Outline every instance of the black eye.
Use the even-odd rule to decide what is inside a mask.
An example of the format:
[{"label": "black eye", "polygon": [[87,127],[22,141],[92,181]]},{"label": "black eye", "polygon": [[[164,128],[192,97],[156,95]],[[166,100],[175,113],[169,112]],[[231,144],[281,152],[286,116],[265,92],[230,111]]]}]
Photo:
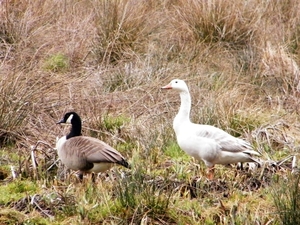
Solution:
[{"label": "black eye", "polygon": [[178,81],[175,81],[175,83],[178,83]]}]

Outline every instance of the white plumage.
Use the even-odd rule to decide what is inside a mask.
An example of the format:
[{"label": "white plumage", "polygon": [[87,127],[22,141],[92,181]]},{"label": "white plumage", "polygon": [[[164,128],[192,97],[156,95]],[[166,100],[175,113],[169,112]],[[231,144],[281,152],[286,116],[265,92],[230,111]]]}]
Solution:
[{"label": "white plumage", "polygon": [[250,143],[238,138],[234,137],[226,132],[216,127],[208,125],[197,124],[190,122],[191,99],[188,87],[183,80],[175,79],[161,89],[173,89],[179,92],[181,101],[180,109],[173,122],[173,126],[176,136],[178,144],[182,150],[183,150],[188,154],[198,160],[203,160],[206,165],[209,169],[209,178],[213,178],[213,168],[215,164],[228,164],[242,162],[259,162],[251,156],[254,155],[260,156],[259,152],[254,151]]}]

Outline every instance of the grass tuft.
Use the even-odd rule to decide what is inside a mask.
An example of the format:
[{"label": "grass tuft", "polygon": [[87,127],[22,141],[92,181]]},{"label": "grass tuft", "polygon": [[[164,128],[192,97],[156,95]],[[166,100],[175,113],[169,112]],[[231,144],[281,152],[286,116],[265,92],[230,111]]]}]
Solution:
[{"label": "grass tuft", "polygon": [[195,0],[191,0],[187,3],[184,1],[179,1],[180,4],[176,8],[178,19],[182,20],[186,25],[189,31],[190,31],[197,42],[215,43],[222,42],[233,48],[236,48],[247,45],[254,39],[255,39],[258,31],[257,26],[261,20],[261,13],[262,3],[258,7],[257,2],[254,6],[254,1],[244,2],[237,2],[230,5],[223,1],[218,0],[210,1],[204,1],[200,2]]},{"label": "grass tuft", "polygon": [[95,24],[97,31],[97,38],[93,45],[94,45],[93,52],[98,60],[98,63],[103,63],[105,64],[110,63],[114,64],[120,60],[129,60],[136,54],[133,52],[138,52],[143,51],[141,44],[146,37],[149,30],[146,29],[147,16],[151,10],[146,2],[138,2],[131,0],[114,0],[112,1],[102,1],[95,4],[95,14],[96,12]]},{"label": "grass tuft", "polygon": [[279,180],[279,182],[275,185],[273,191],[272,189],[272,194],[273,200],[277,210],[277,212],[282,223],[282,224],[286,225],[299,224],[300,222],[300,177],[297,175],[290,175],[290,177],[288,181],[284,178]]},{"label": "grass tuft", "polygon": [[[299,44],[300,4],[299,0],[279,1],[238,0],[234,1],[211,0],[141,1],[134,0],[68,1],[12,1],[1,1],[0,20],[0,176],[1,187],[0,224],[210,224],[268,224],[296,220],[298,183],[294,176],[288,176],[292,165],[300,164],[290,155],[298,156],[300,139],[299,110],[299,63]],[[244,172],[234,167],[216,166],[215,181],[208,181],[205,176],[206,167],[186,154],[178,147],[171,122],[178,111],[180,102],[178,93],[161,91],[160,87],[175,78],[183,79],[188,83],[192,97],[191,120],[196,123],[214,125],[253,144],[267,162],[263,168],[256,168],[253,172],[245,163]],[[92,183],[86,175],[82,183],[78,183],[75,174],[62,166],[54,149],[56,138],[66,134],[70,128],[55,125],[65,112],[75,110],[83,119],[83,134],[101,139],[120,151],[132,166],[131,170],[116,166],[112,169],[99,175],[96,183]],[[277,189],[277,210],[269,189]],[[269,182],[277,177],[285,177],[283,181]]]},{"label": "grass tuft", "polygon": [[[31,111],[34,106],[34,102],[39,96],[39,92],[44,88],[39,85],[39,80],[34,80],[25,77],[23,73],[17,73],[4,76],[0,77],[0,146],[14,144],[25,133],[24,128],[28,119],[28,115]],[[38,91],[38,85],[40,89]]]},{"label": "grass tuft", "polygon": [[127,221],[134,221],[140,223],[146,219],[150,219],[151,222],[158,221],[163,221],[167,223],[175,223],[175,218],[173,218],[169,211],[170,199],[172,192],[165,192],[164,187],[156,184],[154,179],[149,179],[145,172],[142,168],[138,168],[129,176],[125,178],[120,181],[117,187],[117,191],[116,195],[121,207],[124,211],[121,217],[126,218]]}]

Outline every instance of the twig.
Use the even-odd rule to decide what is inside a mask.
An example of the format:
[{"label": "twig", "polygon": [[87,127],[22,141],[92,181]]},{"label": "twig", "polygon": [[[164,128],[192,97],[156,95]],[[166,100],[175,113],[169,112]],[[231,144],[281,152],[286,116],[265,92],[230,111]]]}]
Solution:
[{"label": "twig", "polygon": [[[30,157],[31,155],[32,166],[34,171],[34,175],[37,176],[38,176],[37,170],[38,164],[36,160],[35,151],[37,150],[41,151],[44,155],[46,155],[47,158],[50,158],[45,151],[41,149],[37,149],[37,147],[41,144],[46,145],[48,147],[53,149],[53,147],[49,144],[43,141],[40,141],[40,140],[36,142],[36,144],[31,146],[31,152]],[[58,161],[55,161],[54,164],[51,165],[47,170],[47,171],[53,167],[56,163]]]},{"label": "twig", "polygon": [[11,168],[11,171],[13,179],[16,179],[17,178],[17,174],[15,173],[14,168],[13,166],[9,167]]},{"label": "twig", "polygon": [[37,195],[36,194],[32,196],[30,204],[34,205],[44,214],[50,218],[51,221],[52,219],[53,221],[54,217],[46,212],[44,212],[46,211],[42,209],[35,200],[35,198]]},{"label": "twig", "polygon": [[118,140],[119,141],[123,143],[127,143],[126,142],[123,138],[117,137],[115,137],[117,136],[105,131],[101,131],[96,129],[91,129],[93,128],[83,126],[84,129],[100,133],[104,134],[109,135],[113,138]]},{"label": "twig", "polygon": [[48,171],[53,167],[55,166],[53,165],[57,165],[57,162],[61,159],[58,159],[48,167],[47,170]]},{"label": "twig", "polygon": [[264,224],[267,225],[271,224],[274,220],[275,219],[273,219],[270,220],[266,223]]},{"label": "twig", "polygon": [[31,155],[32,165],[35,171],[37,170],[37,163],[35,159],[34,149],[35,151],[34,146],[31,146]]},{"label": "twig", "polygon": [[[38,145],[42,144],[47,146],[52,149],[54,148],[49,144],[43,141],[39,141],[41,140],[37,141],[35,146],[32,146],[32,151],[38,150],[37,149]],[[49,157],[45,151],[41,150],[45,155],[49,158]]]},{"label": "twig", "polygon": [[34,175],[37,179],[38,178],[37,165],[35,154],[35,147],[33,146],[31,146],[31,152],[30,156],[31,154],[31,158],[33,169]]},{"label": "twig", "polygon": [[292,165],[292,173],[295,173],[297,170],[297,160],[296,156],[293,156]]},{"label": "twig", "polygon": [[295,156],[292,155],[285,158],[286,159],[281,160],[278,162],[278,166],[280,166],[284,163]]}]

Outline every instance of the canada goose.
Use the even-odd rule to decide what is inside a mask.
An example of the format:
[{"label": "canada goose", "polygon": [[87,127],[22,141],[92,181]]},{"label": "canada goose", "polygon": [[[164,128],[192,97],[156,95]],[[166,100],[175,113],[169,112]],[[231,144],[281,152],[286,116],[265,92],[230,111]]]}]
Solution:
[{"label": "canada goose", "polygon": [[114,164],[118,164],[123,166],[127,168],[130,168],[129,164],[121,154],[116,150],[107,144],[102,141],[92,137],[84,136],[83,137],[81,133],[82,125],[81,119],[77,113],[73,112],[67,112],[64,116],[57,124],[63,124],[61,123],[72,124],[71,128],[70,133],[62,137],[58,140],[56,144],[56,148],[58,152],[58,155],[63,164],[70,169],[75,170],[80,170],[79,177],[82,181],[83,173],[89,173],[94,172],[96,173],[103,172],[111,168]]},{"label": "canada goose", "polygon": [[178,144],[179,144],[180,148],[193,157],[198,160],[203,160],[208,168],[208,178],[213,180],[214,172],[214,164],[228,164],[242,162],[255,162],[259,163],[256,159],[252,158],[252,155],[260,155],[258,152],[254,151],[249,143],[241,139],[234,137],[228,133],[216,127],[209,125],[195,124],[190,121],[191,99],[188,87],[183,80],[174,79],[167,85],[161,88],[164,89],[172,89],[179,92],[181,101],[180,109],[173,122],[173,128],[175,132]]}]

